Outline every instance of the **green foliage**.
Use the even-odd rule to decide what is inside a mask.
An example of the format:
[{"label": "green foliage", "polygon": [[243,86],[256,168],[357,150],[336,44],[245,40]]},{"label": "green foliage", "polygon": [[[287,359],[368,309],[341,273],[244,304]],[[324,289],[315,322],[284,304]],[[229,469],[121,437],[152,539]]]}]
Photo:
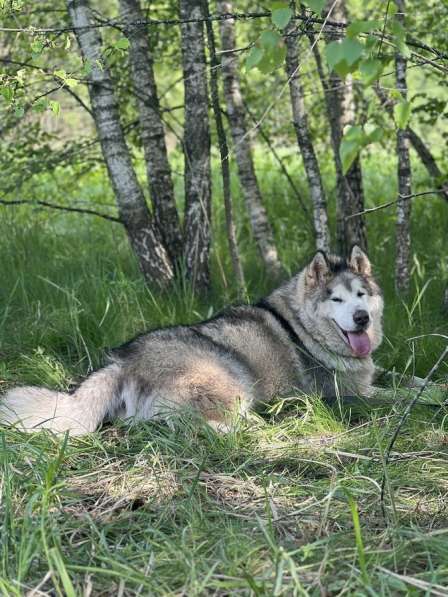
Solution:
[{"label": "green foliage", "polygon": [[302,0],[302,2],[301,3],[314,12],[318,14],[320,14],[324,8],[326,3],[326,0]]},{"label": "green foliage", "polygon": [[129,48],[130,44],[129,39],[125,38],[127,37],[123,37],[114,42],[113,47],[120,50],[126,50]]},{"label": "green foliage", "polygon": [[346,39],[334,41],[327,45],[325,51],[329,67],[333,70],[340,76],[344,78],[350,73],[356,70],[364,48],[363,45],[354,39],[347,37]]},{"label": "green foliage", "polygon": [[340,155],[344,174],[346,174],[361,149],[373,142],[379,141],[383,135],[383,131],[378,127],[370,126],[362,127],[357,125],[349,127],[345,133],[340,146]]},{"label": "green foliage", "polygon": [[271,20],[274,25],[280,29],[284,29],[290,21],[293,14],[291,9],[287,3],[281,2],[274,2],[272,6]]},{"label": "green foliage", "polygon": [[409,47],[406,43],[406,35],[407,35],[405,27],[401,23],[394,19],[390,25],[391,32],[393,36],[393,40],[398,50],[403,57],[408,58],[411,56],[411,51]]},{"label": "green foliage", "polygon": [[362,33],[367,33],[381,28],[383,22],[376,20],[369,21],[365,20],[355,20],[347,27],[346,31],[347,37],[352,38],[356,37]]},{"label": "green foliage", "polygon": [[56,116],[59,115],[60,111],[60,104],[58,101],[54,100],[50,100],[49,102],[49,106],[51,110]]},{"label": "green foliage", "polygon": [[246,69],[258,68],[262,73],[267,74],[283,65],[286,54],[286,48],[282,36],[276,31],[268,29],[262,32],[256,43],[251,49],[246,59]]},{"label": "green foliage", "polygon": [[404,100],[394,105],[394,117],[397,127],[401,129],[406,129],[408,124],[411,113],[411,105],[409,101],[404,101]]},{"label": "green foliage", "polygon": [[379,79],[383,71],[384,67],[383,63],[379,59],[373,58],[368,58],[360,62],[359,68],[361,79],[364,85],[368,87],[369,86]]}]

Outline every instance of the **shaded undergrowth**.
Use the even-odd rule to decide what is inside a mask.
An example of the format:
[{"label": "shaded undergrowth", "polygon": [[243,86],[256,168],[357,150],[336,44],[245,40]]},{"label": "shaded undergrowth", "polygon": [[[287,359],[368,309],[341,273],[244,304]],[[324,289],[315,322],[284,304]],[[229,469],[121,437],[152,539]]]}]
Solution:
[{"label": "shaded undergrowth", "polygon": [[[277,401],[251,416],[228,435],[218,435],[193,417],[175,421],[172,428],[156,422],[134,425],[120,421],[84,438],[63,440],[44,433],[25,435],[11,429],[0,429],[1,500],[0,505],[0,591],[5,595],[95,595],[392,595],[447,594],[448,504],[448,433],[445,409],[418,407],[398,437],[385,472],[383,455],[406,404],[406,396],[389,408],[359,414],[349,409],[329,408],[316,397],[299,396]],[[105,348],[117,345],[146,328],[207,318],[235,298],[218,204],[215,210],[217,238],[212,257],[213,289],[209,297],[194,297],[183,283],[166,295],[153,294],[142,284],[121,229],[100,220],[24,209],[3,212],[0,227],[1,273],[0,298],[0,389],[19,382],[66,388],[102,362]],[[414,211],[413,292],[404,302],[393,291],[393,221],[382,211],[370,225],[370,251],[386,297],[385,341],[376,358],[384,366],[425,375],[441,351],[444,339],[430,334],[447,334],[441,298],[448,276],[442,229],[448,224],[446,214],[436,202],[429,211],[417,204]],[[260,174],[283,261],[294,272],[309,254],[311,243],[294,199],[267,167]],[[259,267],[244,217],[240,218],[239,234],[251,298],[256,298],[273,286]],[[99,203],[111,202],[102,172],[91,172],[82,183]],[[366,168],[366,190],[370,203],[391,199],[379,186],[375,168]],[[55,178],[44,178],[33,195],[56,195],[69,173],[63,172]],[[380,502],[380,485],[386,471],[385,517]],[[443,383],[448,371],[446,362],[436,375]],[[65,201],[75,198],[79,190],[74,183]],[[428,252],[428,236],[435,238]]]}]

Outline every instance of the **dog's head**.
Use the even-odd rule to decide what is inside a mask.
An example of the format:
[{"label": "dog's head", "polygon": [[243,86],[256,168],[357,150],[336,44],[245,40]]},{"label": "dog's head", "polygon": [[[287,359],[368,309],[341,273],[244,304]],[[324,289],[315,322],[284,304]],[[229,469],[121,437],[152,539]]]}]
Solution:
[{"label": "dog's head", "polygon": [[308,324],[314,326],[314,330],[310,330],[320,342],[339,355],[361,358],[367,358],[382,342],[382,323],[383,301],[380,289],[372,276],[371,264],[367,256],[358,246],[354,246],[348,259],[332,256],[319,251],[303,271],[299,288],[301,308]]}]

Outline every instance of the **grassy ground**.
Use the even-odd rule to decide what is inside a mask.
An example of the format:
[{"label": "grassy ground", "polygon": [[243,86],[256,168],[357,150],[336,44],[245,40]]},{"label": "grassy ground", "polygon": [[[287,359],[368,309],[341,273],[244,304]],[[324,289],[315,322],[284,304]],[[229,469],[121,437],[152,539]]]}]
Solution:
[{"label": "grassy ground", "polygon": [[[316,396],[276,401],[230,434],[222,437],[191,417],[178,422],[173,429],[154,423],[132,425],[122,422],[83,438],[64,441],[43,433],[26,436],[10,429],[0,430],[1,499],[0,506],[0,591],[5,595],[23,595],[36,588],[34,595],[323,595],[448,595],[448,511],[448,429],[444,412],[419,407],[399,435],[387,471],[384,466],[384,451],[404,409],[403,400],[390,409],[362,415],[325,407]],[[213,254],[214,288],[210,297],[194,297],[181,286],[168,296],[153,295],[143,286],[120,229],[94,218],[27,210],[2,212],[0,227],[0,387],[21,382],[65,388],[101,362],[104,347],[117,345],[144,328],[205,318],[235,298],[222,231],[220,207],[215,208],[218,241]],[[425,375],[443,348],[443,339],[432,336],[410,341],[415,336],[446,332],[446,317],[441,308],[441,295],[448,278],[447,248],[444,233],[448,226],[448,213],[436,198],[415,204],[413,225],[414,241],[413,292],[404,303],[393,292],[393,222],[388,210],[370,216],[370,251],[386,296],[386,340],[377,357],[380,364]],[[292,271],[299,267],[312,248],[297,201],[266,158],[260,157],[263,187],[285,265]],[[104,204],[112,201],[100,171],[74,181],[69,172],[59,172],[32,189],[33,196],[69,201],[79,197]],[[369,205],[392,199],[393,167],[380,160],[366,165],[366,187]],[[259,268],[244,218],[240,217],[240,240],[251,297],[256,298],[272,285]],[[380,484],[386,473],[385,516],[380,503]],[[417,170],[417,185],[428,188],[423,173]],[[442,379],[448,372],[446,362],[437,375]],[[299,169],[296,183],[302,187]]]}]

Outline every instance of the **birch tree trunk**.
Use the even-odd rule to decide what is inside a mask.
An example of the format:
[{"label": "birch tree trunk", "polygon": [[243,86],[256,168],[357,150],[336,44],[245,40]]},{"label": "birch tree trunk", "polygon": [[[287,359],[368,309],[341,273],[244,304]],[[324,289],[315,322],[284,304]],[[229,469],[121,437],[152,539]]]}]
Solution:
[{"label": "birch tree trunk", "polygon": [[91,28],[91,13],[87,0],[67,0],[67,6],[84,60],[91,66],[89,86],[89,93],[95,122],[103,154],[115,195],[120,217],[126,229],[130,243],[137,257],[142,273],[147,281],[164,285],[172,279],[173,272],[169,257],[163,245],[157,237],[144,196],[137,179],[120,121],[118,104],[114,94],[112,80],[108,69],[102,58],[101,40],[97,28]]},{"label": "birch tree trunk", "polygon": [[239,297],[242,299],[246,293],[246,289],[243,271],[239,254],[236,235],[236,230],[233,217],[233,209],[230,182],[229,153],[226,135],[224,128],[219,98],[218,71],[220,64],[216,54],[215,40],[212,23],[209,18],[208,0],[203,0],[204,15],[207,19],[206,26],[210,59],[210,82],[212,103],[215,119],[220,152],[224,202],[226,219],[226,226],[227,236],[232,263],[233,272],[237,282]]},{"label": "birch tree trunk", "polygon": [[[252,232],[260,254],[268,271],[272,276],[277,277],[282,270],[274,240],[273,232],[265,209],[263,205],[252,157],[252,150],[246,122],[244,103],[242,98],[238,74],[238,57],[231,52],[236,46],[234,18],[220,21],[220,31],[222,54],[221,61],[224,89],[224,95],[231,132],[242,190],[249,216]],[[217,0],[217,8],[219,13],[233,13],[233,3],[225,0]]]},{"label": "birch tree trunk", "polygon": [[[410,225],[411,201],[400,200],[400,196],[407,196],[411,194],[411,169],[409,153],[409,136],[407,130],[397,129],[398,187],[399,199],[397,203],[396,238],[396,261],[395,280],[397,291],[403,294],[409,290],[410,276],[410,247],[411,243],[410,232]],[[396,86],[404,102],[407,97],[406,66],[406,60],[398,51],[395,60]],[[397,21],[404,25],[405,15],[405,0],[396,0],[397,12],[396,17]]]},{"label": "birch tree trunk", "polygon": [[137,100],[140,132],[146,164],[147,177],[153,208],[155,223],[173,263],[178,263],[182,255],[182,239],[180,229],[178,213],[176,208],[173,184],[165,140],[165,133],[160,111],[159,101],[153,67],[153,58],[149,48],[147,26],[135,24],[144,20],[139,0],[120,0],[120,9],[122,18],[125,23],[125,32],[130,42],[130,50],[129,54],[133,84]]},{"label": "birch tree trunk", "polygon": [[[327,80],[321,64],[320,57],[317,57],[318,49],[316,44],[314,51],[320,77],[322,82],[330,127],[337,179],[336,238],[338,250],[342,253],[347,252],[352,245],[358,244],[363,250],[367,250],[367,242],[364,216],[359,216],[347,219],[352,214],[362,212],[364,208],[364,198],[361,165],[359,157],[355,159],[348,171],[344,176],[339,151],[345,126],[354,126],[356,117],[355,101],[353,89],[353,80],[349,74],[344,81],[336,73],[332,72]],[[331,18],[336,21],[347,22],[348,18],[345,0],[339,0],[335,3],[330,0],[328,7],[332,7]],[[331,41],[328,36],[326,41]]]},{"label": "birch tree trunk", "polygon": [[[428,147],[422,139],[414,129],[408,126],[407,130],[410,143],[416,152],[429,175],[435,179],[436,181],[443,180],[444,176],[437,163],[433,155]],[[393,108],[395,101],[387,95],[387,93],[378,85],[375,86],[375,91],[382,105],[386,110],[390,117],[393,118]],[[444,200],[448,201],[448,182],[443,182],[438,184],[439,190],[440,188],[439,194]]]},{"label": "birch tree trunk", "polygon": [[[182,64],[184,81],[185,111],[184,138],[185,173],[185,246],[184,251],[187,274],[194,287],[206,289],[209,284],[209,263],[211,200],[210,141],[205,51],[204,46],[203,23],[193,22],[183,22],[181,26]],[[200,0],[180,0],[180,19],[204,18]]]},{"label": "birch tree trunk", "polygon": [[299,75],[298,49],[296,36],[288,35],[295,28],[292,20],[285,30],[285,42],[287,50],[286,61],[286,70],[289,85],[294,126],[306,173],[313,207],[313,214],[316,248],[321,250],[328,251],[330,246],[330,235],[328,225],[328,219],[326,207],[326,200],[318,163],[314,150],[309,129],[302,88]]}]

